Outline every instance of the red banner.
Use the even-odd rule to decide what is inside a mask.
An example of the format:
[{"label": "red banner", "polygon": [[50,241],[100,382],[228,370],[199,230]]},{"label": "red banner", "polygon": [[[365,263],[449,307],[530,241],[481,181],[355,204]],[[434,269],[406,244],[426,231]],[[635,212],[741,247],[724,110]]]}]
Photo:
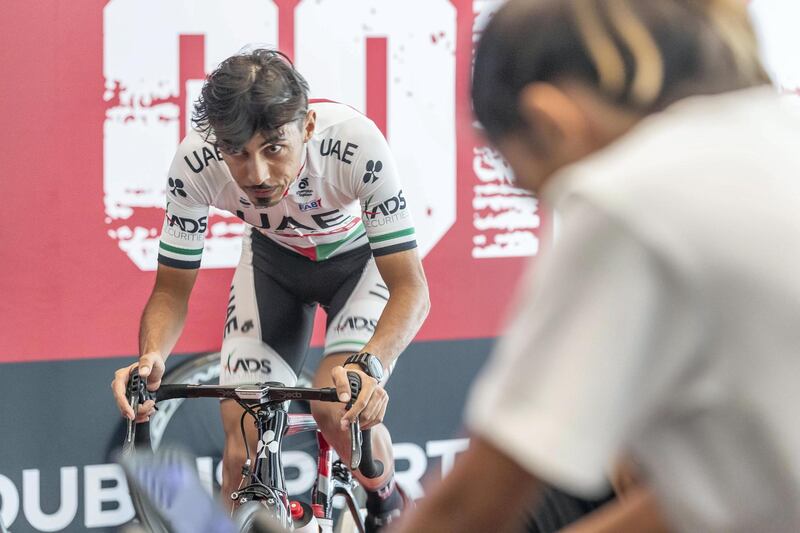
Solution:
[{"label": "red banner", "polygon": [[[467,93],[476,23],[485,15],[473,0],[396,2],[404,13],[377,4],[361,8],[343,1],[221,1],[173,2],[130,0],[63,2],[17,2],[0,21],[3,72],[0,93],[3,185],[6,197],[0,217],[3,250],[0,362],[135,354],[139,317],[154,281],[151,249],[161,225],[164,181],[168,161],[186,127],[190,105],[204,76],[218,61],[250,42],[279,43],[311,81],[312,95],[346,102],[370,115],[383,128],[398,159],[398,165],[418,201],[415,215],[432,299],[432,311],[417,339],[477,338],[496,335],[524,258],[537,253],[539,220],[534,201],[511,187],[507,168],[475,134]],[[232,270],[236,242],[219,238],[219,257],[205,264],[191,298],[189,320],[176,352],[219,349]],[[218,212],[216,218],[224,227],[230,221]]]}]

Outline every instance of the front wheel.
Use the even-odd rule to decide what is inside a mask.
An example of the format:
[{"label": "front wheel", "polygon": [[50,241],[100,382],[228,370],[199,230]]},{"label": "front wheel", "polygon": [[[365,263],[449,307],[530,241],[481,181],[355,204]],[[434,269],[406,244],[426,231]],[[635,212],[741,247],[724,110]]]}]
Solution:
[{"label": "front wheel", "polygon": [[254,501],[250,501],[238,507],[235,511],[232,517],[238,531],[245,532],[252,532],[255,521],[256,514],[262,511],[265,511],[265,507],[259,503]]},{"label": "front wheel", "polygon": [[243,533],[280,533],[288,530],[284,527],[280,527],[280,518],[274,509],[269,508],[259,501],[248,501],[237,508],[234,512],[232,518],[237,530]]}]

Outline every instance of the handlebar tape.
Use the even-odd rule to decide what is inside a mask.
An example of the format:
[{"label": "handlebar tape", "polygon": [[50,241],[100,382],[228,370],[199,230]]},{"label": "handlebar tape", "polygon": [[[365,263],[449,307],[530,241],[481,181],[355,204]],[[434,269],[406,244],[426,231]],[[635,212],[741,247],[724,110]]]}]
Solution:
[{"label": "handlebar tape", "polygon": [[349,382],[350,390],[351,395],[350,400],[347,405],[347,410],[351,409],[359,394],[361,389],[361,378],[357,373],[353,372],[347,372],[348,382]]},{"label": "handlebar tape", "polygon": [[[373,479],[379,477],[384,471],[384,466],[382,462],[373,460],[371,437],[371,430],[362,430],[361,459],[358,469],[366,478]],[[348,409],[352,407],[361,389],[361,380],[359,375],[353,372],[347,373],[351,391],[351,399],[348,405]]]},{"label": "handlebar tape", "polygon": [[361,445],[362,455],[361,462],[358,469],[365,477],[371,479],[377,478],[382,475],[384,471],[384,466],[382,462],[373,459],[371,439],[371,429],[362,430],[362,447]]}]

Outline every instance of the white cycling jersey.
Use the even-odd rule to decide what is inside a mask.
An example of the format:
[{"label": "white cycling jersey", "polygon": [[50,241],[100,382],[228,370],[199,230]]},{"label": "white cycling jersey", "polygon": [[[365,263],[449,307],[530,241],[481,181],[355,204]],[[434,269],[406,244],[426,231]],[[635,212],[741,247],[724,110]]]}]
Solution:
[{"label": "white cycling jersey", "polygon": [[274,206],[261,208],[253,205],[234,180],[219,151],[199,133],[192,130],[180,145],[169,170],[166,213],[159,246],[159,263],[178,268],[199,268],[204,242],[210,206],[230,212],[280,245],[314,261],[321,261],[368,243],[375,257],[416,247],[415,232],[392,154],[384,137],[372,121],[347,105],[326,101],[316,101],[309,105],[317,114],[315,133],[307,144],[302,168],[283,200]]}]

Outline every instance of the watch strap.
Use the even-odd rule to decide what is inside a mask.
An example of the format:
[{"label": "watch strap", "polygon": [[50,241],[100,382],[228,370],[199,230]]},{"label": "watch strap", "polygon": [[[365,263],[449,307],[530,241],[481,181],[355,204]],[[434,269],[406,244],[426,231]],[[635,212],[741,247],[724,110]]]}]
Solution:
[{"label": "watch strap", "polygon": [[378,376],[374,375],[369,365],[369,359],[372,358],[379,359],[369,352],[359,352],[349,356],[344,363],[344,365],[353,364],[359,365],[364,372],[371,377],[380,381],[383,376]]}]

